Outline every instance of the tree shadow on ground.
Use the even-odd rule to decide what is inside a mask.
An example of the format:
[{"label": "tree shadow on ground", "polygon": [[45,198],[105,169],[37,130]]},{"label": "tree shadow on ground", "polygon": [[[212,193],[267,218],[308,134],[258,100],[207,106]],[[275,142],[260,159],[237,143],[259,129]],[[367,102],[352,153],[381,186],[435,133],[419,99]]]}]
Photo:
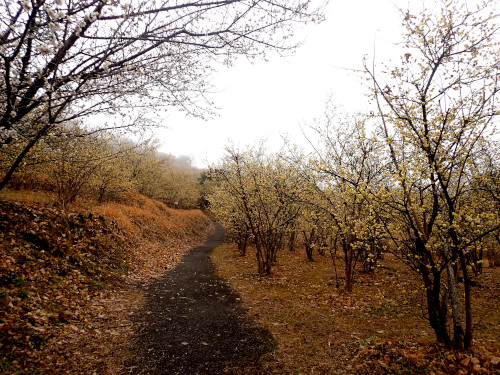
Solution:
[{"label": "tree shadow on ground", "polygon": [[224,233],[221,227],[217,225],[216,233],[202,246],[190,250],[178,265],[150,284],[145,286],[146,298],[144,309],[136,313],[132,319],[137,326],[133,351],[136,357],[127,364],[128,374],[257,374],[264,373],[258,364],[258,359],[263,355],[276,349],[276,343],[269,332],[257,326],[251,319],[241,303],[238,294],[228,286],[226,282],[215,274],[215,268],[209,256],[213,248],[222,243]]}]

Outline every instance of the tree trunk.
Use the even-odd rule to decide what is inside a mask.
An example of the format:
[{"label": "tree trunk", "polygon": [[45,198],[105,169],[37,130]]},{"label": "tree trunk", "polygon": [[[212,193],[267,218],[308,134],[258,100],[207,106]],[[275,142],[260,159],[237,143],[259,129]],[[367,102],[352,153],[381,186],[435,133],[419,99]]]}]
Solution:
[{"label": "tree trunk", "polygon": [[[424,278],[424,282],[426,286],[427,306],[429,322],[435,333],[438,342],[445,344],[447,348],[451,348],[451,342],[447,326],[447,307],[446,303],[442,304],[440,296],[441,292],[441,276],[439,272],[435,271],[433,273],[433,278],[431,279],[428,271],[422,269],[421,273]],[[424,264],[422,267],[425,268]]]},{"label": "tree trunk", "polygon": [[25,157],[38,142],[42,136],[46,135],[52,125],[45,125],[27,144],[22,151],[17,157],[10,167],[9,167],[7,172],[4,176],[0,183],[0,192],[6,186],[21,163]]},{"label": "tree trunk", "polygon": [[307,233],[306,231],[303,231],[304,241],[305,249],[308,262],[309,261],[313,262],[314,260],[312,254],[313,256],[313,248],[312,244],[314,236],[314,229],[312,229],[310,234],[308,238]]},{"label": "tree trunk", "polygon": [[246,232],[242,234],[241,233],[239,234],[237,242],[239,254],[241,256],[245,256],[246,254],[246,250],[248,242],[249,235],[248,232]]},{"label": "tree trunk", "polygon": [[295,250],[295,244],[296,232],[294,231],[292,231],[291,235],[290,233],[289,244],[289,250],[290,252],[294,252]]},{"label": "tree trunk", "polygon": [[471,290],[471,282],[467,265],[464,252],[460,250],[460,261],[463,275],[464,285],[464,290],[465,296],[464,300],[465,308],[465,317],[466,321],[464,341],[464,349],[469,350],[472,346],[473,342],[472,325],[472,313]]},{"label": "tree trunk", "polygon": [[456,280],[454,272],[452,265],[449,262],[447,266],[448,278],[448,282],[450,289],[450,297],[452,310],[453,324],[453,338],[454,348],[463,352],[464,348],[464,332],[461,319],[459,307],[458,294],[456,284]]},{"label": "tree trunk", "polygon": [[256,256],[258,267],[258,273],[260,274],[264,274],[265,272],[265,259],[260,241],[258,237],[255,237]]},{"label": "tree trunk", "polygon": [[306,241],[305,246],[306,254],[308,262],[309,261],[313,262],[314,260],[312,256],[313,249],[310,243]]},{"label": "tree trunk", "polygon": [[332,261],[334,267],[335,275],[336,288],[339,288],[340,286],[337,269],[336,265],[335,258],[337,251],[337,241],[338,239],[337,234],[333,239],[332,237],[332,241],[330,245],[329,250]]},{"label": "tree trunk", "polygon": [[344,248],[345,270],[345,290],[350,293],[353,291],[353,256],[353,252],[352,247],[348,244],[344,244]]}]

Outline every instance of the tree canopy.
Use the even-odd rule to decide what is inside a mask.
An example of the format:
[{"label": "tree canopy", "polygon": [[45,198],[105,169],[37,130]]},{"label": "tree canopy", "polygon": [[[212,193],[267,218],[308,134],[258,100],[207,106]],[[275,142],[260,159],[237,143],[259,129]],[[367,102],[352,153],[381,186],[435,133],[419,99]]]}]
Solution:
[{"label": "tree canopy", "polygon": [[[96,128],[123,127],[143,125],[149,119],[144,114],[144,107],[151,111],[156,107],[175,106],[195,116],[202,116],[211,106],[205,95],[209,89],[208,78],[214,62],[229,63],[238,55],[250,57],[263,56],[268,49],[282,51],[294,48],[298,43],[292,39],[294,23],[321,20],[321,6],[313,8],[312,0],[272,1],[221,0],[211,1],[195,1],[181,0],[171,1],[149,0],[128,1],[104,0],[73,1],[69,0],[24,0],[20,1],[3,1],[0,5],[0,69],[2,73],[0,84],[0,146],[4,149],[14,142],[22,143],[0,185],[1,190],[30,148],[54,129],[54,125],[98,113],[121,115],[115,124],[101,123]],[[137,109],[132,116],[129,108]]]}]

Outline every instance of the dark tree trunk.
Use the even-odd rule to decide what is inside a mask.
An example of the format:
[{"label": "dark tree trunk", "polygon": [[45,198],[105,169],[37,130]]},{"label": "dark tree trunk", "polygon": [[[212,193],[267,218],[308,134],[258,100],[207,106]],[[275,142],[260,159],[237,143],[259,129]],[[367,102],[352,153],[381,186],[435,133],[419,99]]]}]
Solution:
[{"label": "dark tree trunk", "polygon": [[248,231],[243,232],[245,233],[240,233],[237,240],[237,244],[240,257],[241,256],[245,256],[249,237],[249,235]]},{"label": "dark tree trunk", "polygon": [[308,262],[309,261],[313,262],[314,260],[313,255],[312,257],[313,249],[311,245],[311,244],[306,242],[305,245],[305,249]]},{"label": "dark tree trunk", "polygon": [[433,272],[433,276],[431,280],[430,273],[426,270],[421,269],[421,272],[426,286],[427,306],[428,316],[429,322],[435,333],[437,341],[444,344],[447,348],[451,348],[451,341],[447,326],[447,313],[448,313],[446,297],[441,300],[441,274],[436,271]]},{"label": "dark tree trunk", "polygon": [[465,298],[464,296],[465,318],[466,319],[465,326],[465,332],[463,345],[464,349],[469,350],[472,346],[473,341],[472,326],[472,313],[471,290],[471,281],[467,267],[467,263],[465,257],[464,251],[460,251],[460,260],[464,283],[464,290]]},{"label": "dark tree trunk", "polygon": [[38,142],[40,138],[47,134],[51,126],[50,125],[46,125],[28,142],[22,151],[8,169],[2,180],[0,182],[0,192],[6,186],[21,163],[26,156],[31,150]]},{"label": "dark tree trunk", "polygon": [[314,233],[314,229],[312,229],[309,235],[310,236],[308,236],[306,231],[303,231],[304,240],[304,244],[307,258],[307,260],[312,262],[314,261],[313,256],[313,247]]},{"label": "dark tree trunk", "polygon": [[345,271],[345,290],[350,293],[353,291],[353,281],[354,273],[353,266],[354,262],[353,255],[353,250],[350,244],[344,244],[344,249]]},{"label": "dark tree trunk", "polygon": [[294,231],[290,234],[289,243],[289,250],[290,252],[294,252],[295,250],[295,244],[296,232]]}]

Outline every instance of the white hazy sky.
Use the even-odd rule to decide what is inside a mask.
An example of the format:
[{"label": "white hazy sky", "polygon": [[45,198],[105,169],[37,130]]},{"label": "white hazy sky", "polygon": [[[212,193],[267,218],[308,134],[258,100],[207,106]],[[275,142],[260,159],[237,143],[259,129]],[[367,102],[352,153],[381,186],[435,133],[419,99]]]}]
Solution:
[{"label": "white hazy sky", "polygon": [[408,0],[331,0],[327,10],[327,20],[319,25],[308,25],[304,31],[303,44],[292,57],[272,57],[269,62],[257,61],[252,64],[242,58],[232,67],[221,66],[213,76],[213,83],[218,91],[211,98],[220,109],[218,116],[208,120],[195,119],[172,113],[165,120],[168,129],[155,132],[162,143],[161,151],[176,155],[190,155],[194,165],[201,168],[218,161],[223,154],[223,147],[231,142],[241,148],[254,144],[259,140],[266,139],[271,147],[279,148],[281,135],[286,135],[295,144],[306,144],[299,125],[309,125],[314,117],[320,117],[324,111],[326,98],[331,94],[337,104],[352,112],[367,109],[366,89],[357,74],[347,69],[362,69],[363,56],[367,55],[371,58],[376,45],[376,61],[380,63],[392,56],[394,60],[398,55],[395,43],[401,41],[401,21],[396,6],[404,8],[408,7]]}]

